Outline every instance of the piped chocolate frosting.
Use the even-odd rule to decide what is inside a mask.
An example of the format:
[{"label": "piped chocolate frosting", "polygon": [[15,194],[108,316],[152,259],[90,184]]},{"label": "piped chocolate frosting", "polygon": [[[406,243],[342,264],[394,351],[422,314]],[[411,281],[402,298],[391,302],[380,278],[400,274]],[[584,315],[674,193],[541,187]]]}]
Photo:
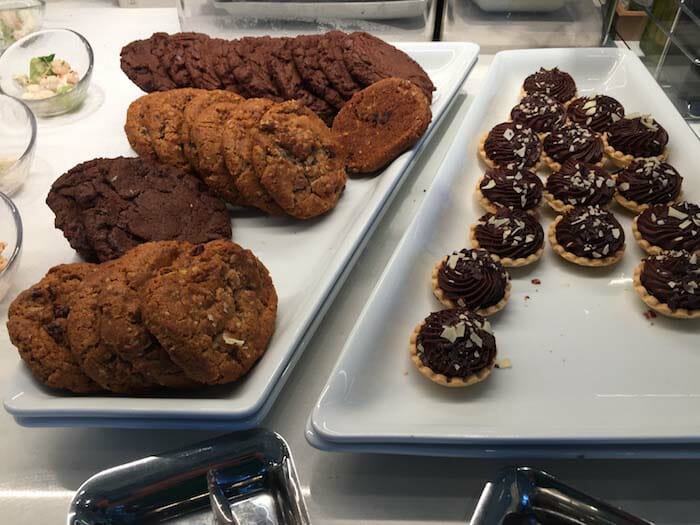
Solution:
[{"label": "piped chocolate frosting", "polygon": [[543,246],[544,234],[542,227],[534,217],[524,212],[501,207],[494,213],[487,213],[478,220],[474,230],[474,236],[481,247],[491,253],[500,257],[515,259],[524,258],[534,254]]},{"label": "piped chocolate frosting", "polygon": [[603,156],[603,143],[601,137],[593,131],[587,128],[574,124],[568,124],[557,129],[545,137],[543,144],[543,148],[546,154],[555,161],[562,163],[570,159],[578,160],[594,164],[600,162]]},{"label": "piped chocolate frosting", "polygon": [[645,209],[637,218],[637,228],[642,238],[651,244],[664,250],[685,250],[689,252],[700,251],[700,206],[686,201],[682,201],[671,205],[656,205]]},{"label": "piped chocolate frosting", "polygon": [[437,276],[438,286],[443,292],[446,297],[461,307],[467,307],[475,310],[489,307],[497,304],[504,298],[509,280],[509,275],[500,263],[495,261],[486,250],[463,249],[449,255],[440,265]]},{"label": "piped chocolate frosting", "polygon": [[541,154],[541,144],[538,136],[531,128],[512,122],[505,122],[495,126],[488,134],[484,144],[484,150],[488,158],[498,166],[506,166],[510,164],[516,167],[530,168],[538,164]]},{"label": "piped chocolate frosting", "polygon": [[674,201],[680,193],[683,178],[670,164],[653,159],[638,159],[625,168],[616,173],[617,191],[626,199],[641,204],[665,204]]},{"label": "piped chocolate frosting", "polygon": [[668,134],[664,128],[649,115],[634,118],[629,116],[610,125],[607,131],[607,143],[621,153],[631,155],[636,158],[643,158],[659,156],[663,153],[669,139]]},{"label": "piped chocolate frosting", "polygon": [[593,164],[568,159],[562,166],[560,170],[547,178],[546,189],[554,198],[569,206],[593,205],[604,206],[610,203],[615,193],[615,180],[602,168]]},{"label": "piped chocolate frosting", "polygon": [[700,256],[696,254],[691,254],[685,251],[668,251],[657,255],[647,257],[644,261],[640,277],[640,281],[649,294],[653,296],[662,303],[667,304],[672,311],[682,308],[689,310],[700,310]]},{"label": "piped chocolate frosting", "polygon": [[479,188],[483,196],[493,204],[523,210],[531,210],[538,207],[542,199],[543,187],[541,179],[533,172],[529,170],[512,166],[508,167],[500,167],[487,169],[480,183]]},{"label": "piped chocolate frosting", "polygon": [[530,75],[526,78],[523,84],[523,88],[527,94],[536,93],[543,93],[553,98],[559,102],[564,103],[575,97],[577,88],[574,80],[571,75],[556,68],[550,69],[540,68],[537,72]]},{"label": "piped chocolate frosting", "polygon": [[542,93],[533,93],[522,98],[518,104],[512,108],[510,115],[513,121],[524,125],[539,133],[549,132],[563,124],[566,120],[566,111],[563,105],[547,95]]},{"label": "piped chocolate frosting", "polygon": [[557,242],[568,252],[580,257],[591,259],[600,259],[612,256],[624,246],[625,236],[623,228],[611,212],[597,207],[587,206],[575,208],[564,214],[562,220],[557,224],[555,232]]},{"label": "piped chocolate frosting", "polygon": [[567,108],[567,114],[569,119],[573,122],[582,126],[587,127],[599,133],[605,132],[612,124],[624,118],[625,114],[624,108],[617,100],[612,97],[604,95],[595,95],[591,96],[580,97],[572,101]]}]

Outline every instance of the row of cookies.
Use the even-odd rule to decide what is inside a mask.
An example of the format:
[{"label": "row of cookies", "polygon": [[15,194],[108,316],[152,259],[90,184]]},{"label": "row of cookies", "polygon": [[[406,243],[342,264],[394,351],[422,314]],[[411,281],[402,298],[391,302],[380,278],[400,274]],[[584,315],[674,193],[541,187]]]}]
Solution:
[{"label": "row of cookies", "polygon": [[317,35],[301,35],[293,38],[247,37],[235,40],[212,38],[200,33],[154,34],[149,39],[133,41],[121,50],[121,68],[132,81],[146,92],[160,91],[189,87],[211,90],[222,89],[237,93],[247,98],[266,98],[277,102],[294,99],[302,102],[329,124],[340,109],[358,91],[384,78],[395,77],[410,81],[419,87],[430,100],[435,87],[424,70],[405,53],[380,39],[364,32],[346,34],[340,30]]},{"label": "row of cookies", "polygon": [[263,354],[274,331],[277,303],[275,288],[266,268],[253,254],[228,240],[219,240],[199,245],[175,241],[152,242],[140,245],[119,258],[103,264],[75,263],[52,267],[43,279],[18,295],[10,306],[7,326],[11,341],[35,377],[49,387],[82,394],[106,392],[136,394],[162,389],[196,389],[206,385],[230,383],[243,377]]}]

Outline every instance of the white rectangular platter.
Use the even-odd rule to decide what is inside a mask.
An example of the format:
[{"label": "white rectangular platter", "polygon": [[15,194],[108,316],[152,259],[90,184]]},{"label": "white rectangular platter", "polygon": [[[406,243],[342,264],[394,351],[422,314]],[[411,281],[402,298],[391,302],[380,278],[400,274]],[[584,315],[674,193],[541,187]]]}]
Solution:
[{"label": "white rectangular platter", "polygon": [[[543,259],[531,267],[512,270],[512,293],[507,307],[492,318],[500,358],[511,358],[512,369],[495,370],[487,381],[466,389],[447,389],[432,383],[419,374],[408,357],[408,338],[414,326],[440,305],[431,293],[430,276],[434,263],[447,253],[467,246],[469,226],[484,212],[473,198],[474,187],[484,170],[476,152],[480,136],[496,124],[508,118],[511,107],[517,103],[522,80],[540,67],[558,67],[573,74],[581,94],[606,93],[620,100],[628,112],[652,113],[670,134],[669,160],[684,176],[684,194],[688,200],[700,201],[700,181],[696,176],[700,143],[643,65],[631,52],[614,49],[552,49],[499,52],[489,73],[421,207],[399,245],[350,336],[311,416],[312,431],[326,444],[459,444],[690,443],[700,441],[700,323],[660,318],[646,319],[646,308],[632,288],[632,275],[643,254],[630,233],[631,215],[618,207],[613,209],[625,228],[628,249],[622,262],[608,269],[586,269],[565,262],[547,246]],[[545,232],[555,214],[543,209],[540,215]]]},{"label": "white rectangular platter", "polygon": [[[219,426],[226,420],[232,428],[255,426],[267,412],[315,327],[392,197],[406,176],[477,59],[479,46],[468,43],[402,43],[400,47],[424,67],[437,87],[432,108],[433,122],[426,134],[414,148],[397,159],[379,176],[350,179],[337,208],[326,216],[305,222],[233,212],[233,240],[252,250],[268,267],[277,288],[279,304],[276,332],[265,355],[245,379],[234,385],[207,389],[197,394],[153,397],[72,396],[59,394],[41,387],[20,363],[5,400],[5,408],[26,425],[34,417],[37,424],[74,426],[82,421],[89,425],[92,418],[101,427],[112,420],[115,427],[120,419],[137,419],[157,428],[161,419],[169,426],[178,420],[216,420]],[[40,130],[38,157],[40,173],[34,174],[15,200],[25,220],[25,244],[22,264],[17,279],[17,291],[6,298],[3,313],[15,293],[39,280],[51,265],[78,260],[60,233],[53,226],[53,216],[44,203],[50,185],[60,174],[79,162],[98,156],[133,155],[122,130],[128,104],[141,94],[118,69],[118,56],[94,81],[109,87],[105,104],[84,119],[65,126]],[[8,351],[14,351],[3,329],[0,334],[0,344]]]}]

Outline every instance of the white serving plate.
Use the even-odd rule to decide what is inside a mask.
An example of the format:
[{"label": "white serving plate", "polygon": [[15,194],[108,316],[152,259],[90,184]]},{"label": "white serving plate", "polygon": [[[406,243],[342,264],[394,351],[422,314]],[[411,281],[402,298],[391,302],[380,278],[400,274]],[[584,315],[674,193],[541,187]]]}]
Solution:
[{"label": "white serving plate", "polygon": [[[696,178],[699,141],[639,60],[631,52],[609,48],[505,51],[496,55],[490,71],[420,209],[400,243],[351,334],[311,416],[313,430],[323,441],[342,444],[462,445],[664,443],[700,442],[700,323],[658,318],[652,323],[643,316],[646,309],[633,289],[631,274],[644,254],[631,237],[631,216],[620,208],[614,209],[625,229],[628,250],[622,262],[610,269],[584,269],[558,258],[548,245],[543,259],[532,267],[512,271],[513,289],[507,308],[492,318],[500,356],[512,359],[513,369],[495,370],[489,380],[467,389],[449,389],[433,384],[418,373],[408,357],[408,337],[415,325],[441,305],[433,297],[429,278],[433,264],[445,254],[468,245],[468,227],[483,213],[472,193],[484,169],[475,152],[480,136],[509,115],[510,108],[517,102],[522,79],[542,66],[558,66],[574,75],[581,93],[607,93],[619,99],[629,112],[650,112],[670,132],[670,161],[684,175],[685,198],[700,201],[700,180]],[[543,209],[545,233],[555,214]]]},{"label": "white serving plate", "polygon": [[[264,416],[288,375],[343,279],[356,259],[384,210],[406,176],[477,59],[479,46],[468,43],[403,43],[399,46],[425,67],[437,88],[433,103],[433,123],[419,144],[399,158],[379,176],[349,179],[344,195],[335,210],[323,217],[304,222],[237,212],[233,220],[233,240],[252,250],[269,268],[279,296],[277,328],[266,354],[246,378],[237,384],[207,389],[197,393],[154,397],[71,396],[58,394],[39,385],[24,366],[19,365],[5,400],[5,409],[26,423],[31,417],[57,424],[60,418],[67,425],[74,425],[77,419],[90,418],[103,422],[112,419],[115,427],[121,418],[151,420],[151,426],[159,427],[158,419],[240,420],[242,426],[254,426]],[[121,130],[128,105],[139,93],[123,75],[118,75],[110,93],[115,98],[101,108],[102,120],[86,119],[73,125],[69,135],[86,143],[84,148],[70,148],[70,138],[55,132],[42,138],[38,155],[51,160],[50,176],[36,177],[19,194],[16,201],[25,218],[25,237],[32,241],[29,247],[25,245],[25,261],[17,281],[18,290],[37,282],[51,265],[77,260],[60,231],[53,229],[53,215],[43,203],[50,184],[65,170],[90,157],[84,151],[97,151],[96,156],[133,155]],[[15,351],[4,329],[0,335],[0,344],[7,351]]]}]

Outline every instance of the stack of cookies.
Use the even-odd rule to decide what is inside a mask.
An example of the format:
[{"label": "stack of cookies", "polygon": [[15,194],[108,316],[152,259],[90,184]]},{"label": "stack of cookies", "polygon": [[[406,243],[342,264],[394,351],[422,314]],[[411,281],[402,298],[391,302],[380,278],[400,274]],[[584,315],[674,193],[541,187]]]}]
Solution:
[{"label": "stack of cookies", "polygon": [[201,33],[153,34],[150,38],[132,42],[123,48],[121,54],[121,66],[126,75],[145,92],[161,91],[189,87],[211,90],[221,89],[237,93],[247,98],[264,98],[276,101],[298,99],[329,124],[337,113],[356,92],[384,78],[394,77],[407,80],[418,86],[430,101],[435,87],[423,69],[408,55],[380,39],[362,31],[348,34],[341,31],[333,31],[323,34],[298,36],[293,38],[247,37],[236,40],[213,39]]},{"label": "stack of cookies", "polygon": [[19,295],[10,306],[7,327],[12,342],[35,377],[49,387],[81,394],[111,392],[125,395],[145,393],[163,389],[192,389],[237,381],[246,374],[263,354],[274,331],[278,298],[267,269],[251,252],[227,240],[218,240],[199,245],[176,241],[164,241],[142,244],[119,258],[103,264],[78,263],[56,266],[39,282]]}]

